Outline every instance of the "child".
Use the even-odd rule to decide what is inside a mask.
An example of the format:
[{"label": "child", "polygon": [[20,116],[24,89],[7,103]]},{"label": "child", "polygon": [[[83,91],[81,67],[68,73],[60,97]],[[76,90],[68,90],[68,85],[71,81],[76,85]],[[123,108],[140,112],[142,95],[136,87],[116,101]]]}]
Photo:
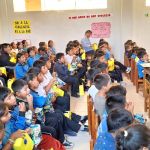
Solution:
[{"label": "child", "polygon": [[13,133],[19,129],[25,130],[28,126],[26,123],[25,115],[26,109],[24,103],[19,103],[18,106],[16,106],[17,102],[16,104],[16,99],[9,89],[5,87],[0,87],[0,100],[2,101],[9,106],[9,110],[11,110],[11,115],[10,120],[6,123],[5,127],[6,131],[5,132],[5,136],[3,140],[4,143],[6,143],[12,133]]},{"label": "child", "polygon": [[107,122],[108,128],[108,132],[106,132],[100,133],[96,141],[96,143],[94,147],[94,150],[104,150],[102,149],[109,150],[116,150],[115,136],[117,131],[120,129],[121,129],[127,126],[132,124],[134,119],[133,118],[132,114],[126,110],[125,109],[121,109],[117,108],[119,109],[115,109],[108,114]]},{"label": "child", "polygon": [[137,63],[138,75],[139,78],[142,79],[143,79],[144,75],[144,67],[141,65],[147,62],[145,61],[148,61],[148,56],[146,52],[144,51],[140,51],[142,52],[139,52],[137,56],[138,56],[139,60]]},{"label": "child", "polygon": [[[38,67],[40,70],[40,72],[43,76],[43,80],[38,82],[40,82],[40,83],[39,87],[36,90],[40,95],[45,97],[47,96],[46,94],[50,93],[54,93],[53,88],[52,88],[56,83],[57,81],[58,83],[58,88],[61,88],[63,83],[64,86],[64,82],[62,81],[58,78],[53,78],[50,72],[49,71],[50,67],[51,69],[51,64],[49,59],[45,58],[44,61],[39,60],[34,63],[34,67]],[[63,112],[71,110],[70,109],[70,96],[65,91],[61,90],[64,94],[60,96],[57,97],[55,102],[52,104],[54,104],[54,108],[59,109]],[[60,81],[61,83],[59,86]]]},{"label": "child", "polygon": [[17,46],[15,43],[16,42],[12,42],[10,45],[12,49],[11,48],[11,53],[15,53],[17,56],[18,51]]},{"label": "child", "polygon": [[99,74],[101,75],[97,75],[94,79],[95,87],[99,90],[97,94],[94,99],[94,107],[96,111],[97,114],[101,117],[103,115],[105,108],[105,100],[106,102],[105,97],[105,95],[108,90],[109,90],[111,82],[111,80],[109,76],[110,75],[104,74]]},{"label": "child", "polygon": [[29,45],[27,41],[25,40],[22,41],[23,49],[25,51],[27,51],[28,45]]},{"label": "child", "polygon": [[58,77],[66,83],[71,84],[71,96],[78,98],[80,96],[77,94],[79,90],[79,79],[74,75],[70,75],[70,73],[66,65],[65,64],[65,58],[63,53],[57,53],[56,57],[57,61],[55,65],[55,69],[58,75]]},{"label": "child", "polygon": [[33,47],[29,47],[27,50],[29,57],[27,61],[27,63],[29,67],[29,68],[33,66],[33,64],[37,59],[35,51]]},{"label": "child", "polygon": [[124,129],[125,130],[119,130],[121,131],[117,133],[116,138],[116,149],[119,150],[148,150],[150,149],[150,129],[143,125],[139,124],[135,124],[135,125],[130,126]]},{"label": "child", "polygon": [[56,52],[56,49],[54,47],[54,42],[51,40],[49,40],[48,43],[48,47],[50,52],[48,53],[50,54],[54,54],[55,56]]},{"label": "child", "polygon": [[[32,101],[32,96],[29,95],[30,91],[27,84],[28,83],[21,79],[18,80],[17,80],[12,84],[12,88],[17,97],[17,101],[22,102],[24,102],[26,106],[26,110],[30,109],[31,108],[31,104],[29,103],[32,103],[32,111],[34,105],[35,113],[37,118],[36,123],[41,124],[41,129],[42,133],[51,134],[52,136],[58,138],[60,142],[64,143],[65,146],[72,147],[72,144],[69,144],[67,140],[66,142],[65,140],[62,128],[60,122],[60,117],[59,119],[54,117],[51,117],[47,118],[44,122],[44,117],[42,111],[36,110],[36,108],[38,108],[44,105],[46,100],[46,98],[41,99],[40,96],[35,102],[35,96]],[[33,84],[34,87],[37,86],[38,82],[35,80],[34,79]],[[32,123],[32,115],[31,113],[29,118],[31,119],[29,123]],[[28,120],[30,119],[25,119]]]},{"label": "child", "polygon": [[36,56],[37,60],[41,58],[39,57],[48,57],[46,50],[46,48],[44,47],[39,47],[38,51],[38,55],[37,53]]},{"label": "child", "polygon": [[93,84],[94,79],[97,74],[101,74],[102,73],[100,68],[96,69],[97,68],[93,69],[90,69],[87,74],[87,78],[88,86],[89,86],[88,93],[92,98],[93,102],[94,100],[94,99],[97,93],[98,93],[98,89],[96,88],[94,82]]},{"label": "child", "polygon": [[15,69],[15,75],[16,79],[20,79],[24,77],[27,72],[29,68],[28,64],[26,64],[26,60],[25,56],[23,52],[19,53],[17,55],[17,63]]},{"label": "child", "polygon": [[18,52],[22,52],[23,50],[23,46],[22,42],[17,42],[17,46]]},{"label": "child", "polygon": [[8,66],[11,67],[15,66],[15,63],[10,62],[10,56],[9,56],[11,52],[10,45],[8,43],[4,43],[1,45],[1,49],[0,62],[0,67],[4,67]]}]

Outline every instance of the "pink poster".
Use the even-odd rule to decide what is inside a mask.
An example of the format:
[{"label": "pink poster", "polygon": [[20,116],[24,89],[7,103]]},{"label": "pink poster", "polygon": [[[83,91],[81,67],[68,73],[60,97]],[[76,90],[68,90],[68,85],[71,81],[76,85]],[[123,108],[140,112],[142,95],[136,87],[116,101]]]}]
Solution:
[{"label": "pink poster", "polygon": [[109,38],[111,33],[111,23],[109,22],[99,22],[97,23],[92,23],[91,26],[92,34],[92,38]]}]

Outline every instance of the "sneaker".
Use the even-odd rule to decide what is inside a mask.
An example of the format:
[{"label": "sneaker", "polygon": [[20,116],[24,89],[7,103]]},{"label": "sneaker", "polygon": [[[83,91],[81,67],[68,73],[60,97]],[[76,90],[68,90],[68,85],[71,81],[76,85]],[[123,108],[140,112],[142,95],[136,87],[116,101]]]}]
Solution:
[{"label": "sneaker", "polygon": [[66,134],[70,136],[77,136],[77,133],[71,130],[68,130],[64,131],[64,134]]},{"label": "sneaker", "polygon": [[70,96],[77,98],[81,97],[77,94],[73,94]]},{"label": "sneaker", "polygon": [[88,118],[87,114],[85,117],[84,115],[80,121],[82,124],[85,124],[88,119]]},{"label": "sneaker", "polygon": [[73,143],[68,141],[69,140],[64,139],[66,140],[63,142],[63,144],[66,149],[71,149],[75,146],[74,145]]},{"label": "sneaker", "polygon": [[126,87],[126,83],[123,81],[121,81],[120,84],[121,86]]},{"label": "sneaker", "polygon": [[130,73],[131,71],[131,67],[127,67],[126,72],[126,73]]}]

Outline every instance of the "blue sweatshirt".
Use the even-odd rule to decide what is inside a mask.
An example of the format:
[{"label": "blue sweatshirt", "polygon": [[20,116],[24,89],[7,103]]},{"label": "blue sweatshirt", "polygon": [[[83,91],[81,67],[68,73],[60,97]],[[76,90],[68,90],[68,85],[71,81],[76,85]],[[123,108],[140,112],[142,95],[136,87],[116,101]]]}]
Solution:
[{"label": "blue sweatshirt", "polygon": [[22,79],[26,74],[29,69],[29,68],[28,64],[23,64],[25,65],[18,63],[17,62],[15,69],[15,73],[16,79]]},{"label": "blue sweatshirt", "polygon": [[25,121],[26,121],[25,117],[23,116],[26,114],[19,112],[19,109],[17,105],[11,112],[11,118],[5,125],[5,135],[3,139],[3,142],[2,142],[4,146],[6,144],[12,133],[16,132],[18,129],[23,130],[24,130],[29,126],[27,126]]}]

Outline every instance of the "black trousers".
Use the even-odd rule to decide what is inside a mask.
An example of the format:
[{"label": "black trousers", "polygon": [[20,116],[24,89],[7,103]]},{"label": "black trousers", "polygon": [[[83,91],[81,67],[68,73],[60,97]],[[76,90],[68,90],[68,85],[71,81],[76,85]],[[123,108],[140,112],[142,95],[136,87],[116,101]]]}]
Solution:
[{"label": "black trousers", "polygon": [[[58,124],[61,124],[61,130],[62,130],[64,131],[69,129],[70,130],[75,131],[73,132],[78,132],[81,126],[79,123],[79,122],[81,118],[81,116],[74,114],[72,114],[72,119],[70,119],[64,116],[64,114],[59,110],[54,110],[56,111],[52,113],[50,112],[46,113],[46,119],[45,124],[47,125],[51,123],[51,122],[48,121],[52,121],[47,118],[53,117],[57,119],[56,120],[60,123]],[[61,132],[62,134],[62,131]]]},{"label": "black trousers", "polygon": [[119,67],[122,72],[126,72],[127,68],[127,67],[120,62],[119,61],[115,61],[115,65],[119,66]]},{"label": "black trousers", "polygon": [[71,94],[73,95],[77,94],[77,93],[79,90],[79,81],[77,77],[73,76],[69,76],[68,78],[63,81],[69,84],[71,84]]},{"label": "black trousers", "polygon": [[59,98],[58,96],[56,100],[53,104],[54,108],[57,109],[61,110],[62,112],[69,111],[70,111],[70,95],[66,92],[64,92],[64,96],[62,97],[59,96]]},{"label": "black trousers", "polygon": [[112,70],[114,71],[109,71],[109,74],[113,82],[115,79],[118,83],[119,82],[123,81],[122,73],[121,70],[116,68],[117,69]]}]

